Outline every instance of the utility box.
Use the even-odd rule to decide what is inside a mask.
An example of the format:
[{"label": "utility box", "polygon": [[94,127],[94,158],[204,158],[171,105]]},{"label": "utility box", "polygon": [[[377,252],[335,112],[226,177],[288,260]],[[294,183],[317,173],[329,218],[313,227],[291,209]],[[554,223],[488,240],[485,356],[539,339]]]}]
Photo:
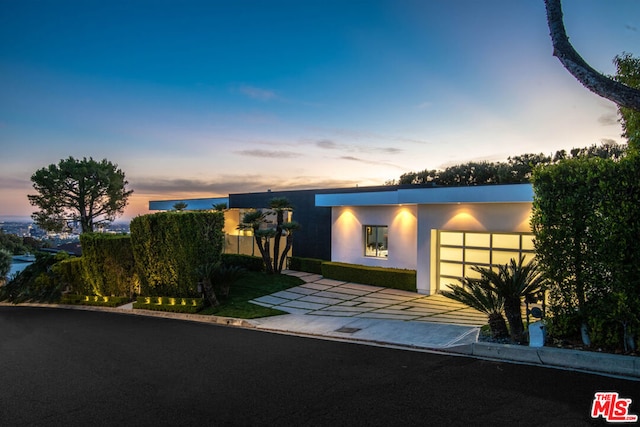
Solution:
[{"label": "utility box", "polygon": [[543,347],[545,343],[546,337],[546,328],[543,322],[539,321],[535,322],[529,324],[529,347]]}]

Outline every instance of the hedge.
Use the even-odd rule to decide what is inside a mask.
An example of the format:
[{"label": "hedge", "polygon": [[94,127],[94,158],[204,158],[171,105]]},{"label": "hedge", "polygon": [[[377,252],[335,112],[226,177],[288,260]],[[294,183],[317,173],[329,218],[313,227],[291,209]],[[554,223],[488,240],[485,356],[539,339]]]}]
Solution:
[{"label": "hedge", "polygon": [[74,257],[58,262],[52,266],[52,270],[57,276],[63,287],[72,294],[81,295],[93,294],[93,288],[88,282],[85,269],[84,258],[80,257]]},{"label": "hedge", "polygon": [[137,297],[137,301],[133,305],[133,309],[141,309],[185,313],[196,313],[204,307],[204,298],[161,297],[143,297]]},{"label": "hedge", "polygon": [[173,295],[180,297],[193,297],[198,295],[197,286],[199,279],[195,269],[202,264],[219,262],[223,246],[223,235],[224,217],[222,212],[161,212],[153,214],[140,216],[133,219],[130,225],[132,247],[140,282],[141,294],[150,296]]},{"label": "hedge", "polygon": [[416,271],[403,269],[386,268],[334,262],[322,262],[322,275],[326,278],[337,280],[352,282],[377,286],[417,292],[416,281]]},{"label": "hedge", "polygon": [[249,271],[254,271],[259,272],[264,271],[265,268],[263,258],[249,255],[239,254],[225,254],[227,253],[221,255],[221,260],[224,265],[229,266],[234,266],[241,267]]},{"label": "hedge", "polygon": [[129,235],[117,235],[97,233],[83,233],[80,238],[83,253],[84,267],[87,281],[91,288],[92,294],[103,296],[124,296],[131,298],[138,284],[131,239]]},{"label": "hedge", "polygon": [[292,256],[289,260],[289,269],[293,270],[318,274],[322,274],[322,263],[326,261],[320,259],[308,258],[304,258]]}]

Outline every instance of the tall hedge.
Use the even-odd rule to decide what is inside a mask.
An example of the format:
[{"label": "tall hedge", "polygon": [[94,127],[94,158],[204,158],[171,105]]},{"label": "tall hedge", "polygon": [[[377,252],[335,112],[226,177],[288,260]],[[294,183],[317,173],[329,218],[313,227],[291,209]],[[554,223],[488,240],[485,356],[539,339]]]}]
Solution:
[{"label": "tall hedge", "polygon": [[629,156],[618,161],[595,158],[568,159],[536,170],[533,177],[534,195],[532,222],[538,259],[553,283],[550,290],[550,309],[553,315],[550,331],[565,335],[576,333],[580,325],[587,325],[593,345],[627,350],[632,347],[640,334],[640,262],[640,186],[638,180],[640,173],[640,156]]},{"label": "tall hedge", "polygon": [[138,285],[138,278],[136,271],[130,236],[126,235],[116,235],[96,233],[84,233],[80,236],[86,279],[95,295],[106,296],[122,296],[131,297]]},{"label": "tall hedge", "polygon": [[57,263],[52,266],[52,271],[56,274],[64,289],[68,291],[69,293],[77,295],[93,295],[93,288],[87,279],[87,275],[84,260],[82,257],[74,257],[57,262]]},{"label": "tall hedge", "polygon": [[224,217],[222,212],[162,212],[134,218],[130,225],[132,247],[140,280],[142,295],[157,296],[192,297],[198,296],[197,287],[199,278],[194,270],[201,264],[220,261],[224,240]]}]

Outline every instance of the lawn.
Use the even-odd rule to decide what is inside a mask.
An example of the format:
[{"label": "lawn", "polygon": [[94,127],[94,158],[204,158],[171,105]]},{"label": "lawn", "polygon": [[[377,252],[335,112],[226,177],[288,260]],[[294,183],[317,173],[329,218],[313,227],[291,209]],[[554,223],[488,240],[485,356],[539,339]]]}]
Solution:
[{"label": "lawn", "polygon": [[231,286],[229,298],[221,299],[221,305],[215,308],[208,307],[198,313],[200,314],[249,319],[279,315],[287,313],[278,310],[269,308],[250,303],[250,300],[266,295],[297,286],[304,283],[301,279],[295,277],[282,274],[270,274],[254,272],[248,272],[243,278]]}]

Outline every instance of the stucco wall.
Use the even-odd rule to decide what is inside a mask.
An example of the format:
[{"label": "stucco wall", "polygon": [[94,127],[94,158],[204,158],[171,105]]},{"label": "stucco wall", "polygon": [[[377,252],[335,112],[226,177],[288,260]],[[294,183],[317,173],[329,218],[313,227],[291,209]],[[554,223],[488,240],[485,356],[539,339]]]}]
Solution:
[{"label": "stucco wall", "polygon": [[531,232],[529,220],[532,207],[532,203],[488,203],[486,204],[461,204],[421,205],[418,208],[417,285],[419,293],[430,294],[436,293],[435,275],[434,269],[435,254],[432,253],[432,239],[434,230],[484,231],[499,232]]},{"label": "stucco wall", "polygon": [[[432,266],[435,261],[435,256],[432,252],[432,237],[436,230],[482,231],[501,232],[530,232],[529,221],[532,203],[488,203],[486,204],[432,204],[403,206],[332,207],[332,261],[383,267],[413,269],[417,271],[417,291],[424,294],[432,294],[437,291],[435,282],[432,278]],[[364,256],[364,244],[363,227],[367,225],[385,225],[389,227],[389,257],[385,259]]]},{"label": "stucco wall", "polygon": [[[363,265],[410,269],[416,269],[417,221],[417,206],[404,207],[400,206],[391,206],[389,207],[332,207],[332,261],[343,262]],[[365,257],[363,227],[369,225],[388,226],[388,258]]]}]

